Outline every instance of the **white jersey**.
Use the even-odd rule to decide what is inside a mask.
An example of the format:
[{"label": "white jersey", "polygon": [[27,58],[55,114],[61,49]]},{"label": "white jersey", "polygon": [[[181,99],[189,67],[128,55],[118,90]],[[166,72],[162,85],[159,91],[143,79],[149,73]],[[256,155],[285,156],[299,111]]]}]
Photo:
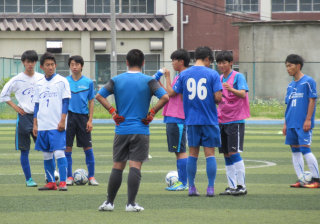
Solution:
[{"label": "white jersey", "polygon": [[62,114],[62,99],[67,98],[71,98],[71,95],[69,83],[67,79],[57,74],[48,82],[45,77],[37,82],[35,89],[35,94],[33,98],[33,103],[39,103],[39,110],[37,115],[38,125],[38,131],[53,130],[57,130],[59,122],[60,122]]},{"label": "white jersey", "polygon": [[30,77],[23,72],[17,75],[10,80],[10,81],[6,83],[1,93],[0,100],[0,102],[7,102],[11,100],[10,95],[11,93],[15,93],[15,96],[18,102],[18,106],[23,109],[26,113],[31,114],[35,113],[34,112],[34,104],[32,101],[32,99],[34,95],[34,87],[37,82],[42,78],[44,77],[44,75],[36,72],[35,73],[32,77]]}]

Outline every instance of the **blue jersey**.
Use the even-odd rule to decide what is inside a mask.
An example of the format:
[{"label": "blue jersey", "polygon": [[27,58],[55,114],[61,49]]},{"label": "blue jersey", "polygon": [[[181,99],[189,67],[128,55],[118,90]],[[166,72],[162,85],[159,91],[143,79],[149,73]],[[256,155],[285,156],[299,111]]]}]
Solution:
[{"label": "blue jersey", "polygon": [[[287,88],[287,92],[285,102],[287,106],[285,114],[285,119],[287,128],[302,128],[306,119],[308,110],[309,102],[309,98],[317,98],[316,82],[309,76],[305,75],[298,81],[294,81],[289,84]],[[311,120],[311,128],[315,127],[314,126],[314,119],[316,107],[314,109]]]},{"label": "blue jersey", "polygon": [[173,90],[178,93],[183,94],[183,103],[185,114],[185,125],[214,125],[218,124],[217,110],[214,98],[214,93],[222,90],[222,86],[219,75],[216,71],[211,69],[204,66],[193,66],[181,72],[180,77],[174,85]]},{"label": "blue jersey", "polygon": [[74,113],[83,114],[87,114],[89,113],[88,106],[88,101],[94,99],[94,90],[93,81],[90,79],[84,76],[82,76],[79,80],[75,81],[71,76],[66,77],[70,85],[71,94],[72,94],[71,98],[69,102],[69,106],[68,110],[73,112]]},{"label": "blue jersey", "polygon": [[117,112],[118,112],[120,116],[125,116],[125,121],[116,126],[115,132],[120,135],[135,134],[140,134],[149,135],[149,125],[145,125],[140,121],[145,118],[146,118],[148,114],[151,98],[154,94],[159,99],[167,93],[160,85],[158,81],[151,77],[143,74],[139,72],[130,72],[130,71],[119,75],[111,79],[99,92],[100,96],[106,97],[112,94],[114,94]]}]

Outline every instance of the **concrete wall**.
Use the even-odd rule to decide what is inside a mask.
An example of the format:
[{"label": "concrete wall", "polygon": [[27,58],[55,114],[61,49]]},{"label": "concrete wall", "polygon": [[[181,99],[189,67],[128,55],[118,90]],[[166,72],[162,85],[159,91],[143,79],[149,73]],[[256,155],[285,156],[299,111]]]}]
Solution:
[{"label": "concrete wall", "polygon": [[[317,72],[320,68],[320,63],[310,63],[320,61],[320,55],[318,50],[320,46],[318,39],[320,32],[320,28],[319,23],[293,23],[289,24],[281,23],[260,23],[258,24],[252,24],[244,26],[240,26],[239,41],[240,57],[240,61],[249,63],[241,63],[239,71],[243,73],[247,72],[251,98],[255,86],[255,97],[267,99],[274,98],[283,100],[286,92],[286,86],[292,81],[292,77],[287,74],[284,62],[288,54],[300,54],[307,62],[301,71],[314,78],[316,82],[320,82],[320,74]],[[252,62],[255,62],[255,77],[253,77],[254,74]]]}]

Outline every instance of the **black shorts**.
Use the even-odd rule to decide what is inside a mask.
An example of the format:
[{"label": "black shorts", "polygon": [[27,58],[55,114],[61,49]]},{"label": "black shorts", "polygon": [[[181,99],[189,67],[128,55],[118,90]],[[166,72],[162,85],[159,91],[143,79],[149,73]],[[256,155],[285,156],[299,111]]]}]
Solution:
[{"label": "black shorts", "polygon": [[113,162],[123,162],[129,160],[139,162],[145,162],[149,161],[148,154],[149,156],[149,135],[136,134],[122,135],[115,134],[114,138],[113,151]]},{"label": "black shorts", "polygon": [[67,127],[66,132],[66,146],[68,147],[72,147],[73,145],[74,137],[76,136],[77,143],[77,147],[92,147],[92,145],[91,132],[87,132],[86,128],[89,118],[88,114],[79,114],[68,111]]},{"label": "black shorts", "polygon": [[233,123],[229,124],[219,124],[221,136],[221,146],[219,149],[219,153],[227,154],[231,152],[242,152],[243,150],[244,135],[245,129],[245,124],[243,123]]},{"label": "black shorts", "polygon": [[36,138],[33,134],[33,126],[34,116],[33,114],[29,114],[23,115],[18,114],[16,125],[15,138],[15,144],[16,150],[19,150],[26,151],[30,150],[30,143],[31,145],[30,135],[31,135],[35,143],[36,139]]},{"label": "black shorts", "polygon": [[167,139],[168,147],[168,151],[170,152],[181,153],[185,153],[186,151],[186,137],[187,139],[186,130],[186,126],[183,124],[171,123],[167,123],[166,126]]}]

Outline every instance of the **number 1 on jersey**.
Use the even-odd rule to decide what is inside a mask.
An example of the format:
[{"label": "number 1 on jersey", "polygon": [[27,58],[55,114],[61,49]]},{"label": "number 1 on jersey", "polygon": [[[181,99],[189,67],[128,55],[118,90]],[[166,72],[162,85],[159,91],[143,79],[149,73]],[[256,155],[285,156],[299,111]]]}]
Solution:
[{"label": "number 1 on jersey", "polygon": [[293,99],[292,102],[292,107],[296,107],[296,99]]}]

